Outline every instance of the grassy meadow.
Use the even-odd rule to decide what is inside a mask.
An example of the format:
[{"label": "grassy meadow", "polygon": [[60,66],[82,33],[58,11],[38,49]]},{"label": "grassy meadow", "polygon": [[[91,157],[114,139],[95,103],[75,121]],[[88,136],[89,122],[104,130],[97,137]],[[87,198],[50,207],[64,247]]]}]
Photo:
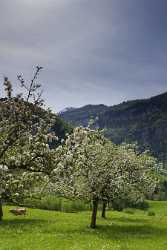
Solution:
[{"label": "grassy meadow", "polygon": [[147,250],[167,250],[167,202],[161,202],[155,201],[150,203],[150,207],[147,211],[143,211],[134,209],[126,209],[122,212],[111,211],[107,212],[107,219],[102,219],[99,211],[97,221],[97,229],[94,230],[89,228],[90,218],[90,211],[87,211],[75,213],[67,213],[28,208],[27,216],[20,216],[16,217],[8,212],[11,206],[4,207],[4,220],[0,224],[0,250]]}]

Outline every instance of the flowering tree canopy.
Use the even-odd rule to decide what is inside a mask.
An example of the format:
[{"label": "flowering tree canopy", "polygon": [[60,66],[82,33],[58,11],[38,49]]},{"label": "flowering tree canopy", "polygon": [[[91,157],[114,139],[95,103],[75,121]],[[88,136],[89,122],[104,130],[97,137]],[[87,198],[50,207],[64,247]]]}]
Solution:
[{"label": "flowering tree canopy", "polygon": [[[21,75],[18,77],[24,94],[18,94],[17,96],[13,96],[12,85],[8,78],[4,77],[4,85],[6,93],[6,98],[1,99],[0,108],[0,131],[1,129],[0,138],[0,201],[2,199],[15,201],[22,198],[23,196],[31,193],[30,191],[33,187],[41,178],[45,178],[45,176],[50,174],[52,159],[52,152],[48,147],[47,142],[47,138],[48,129],[51,125],[53,118],[50,112],[42,109],[43,101],[41,98],[40,86],[37,82],[37,77],[42,68],[37,66],[34,76],[29,85],[26,84]],[[2,208],[0,208],[0,220],[2,217]]]},{"label": "flowering tree canopy", "polygon": [[156,179],[154,173],[155,160],[146,153],[140,154],[136,153],[136,148],[132,145],[127,145],[115,146],[112,142],[107,140],[100,131],[94,131],[87,128],[78,127],[74,129],[73,134],[68,137],[61,160],[54,170],[56,187],[58,191],[66,196],[76,197],[93,202],[92,203],[92,216],[91,227],[94,228],[96,224],[96,215],[98,202],[111,202],[119,198],[127,196],[130,194],[132,198],[133,194],[144,195],[153,192],[156,185]]}]

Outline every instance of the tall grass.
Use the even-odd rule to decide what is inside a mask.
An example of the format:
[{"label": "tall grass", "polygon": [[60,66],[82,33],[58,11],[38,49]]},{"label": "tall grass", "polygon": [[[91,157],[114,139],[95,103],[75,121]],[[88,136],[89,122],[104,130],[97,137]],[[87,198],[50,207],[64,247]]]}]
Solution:
[{"label": "tall grass", "polygon": [[46,196],[41,199],[28,199],[24,200],[24,205],[28,207],[37,208],[41,209],[58,211],[65,212],[74,212],[85,211],[90,209],[90,204],[80,200],[71,200],[60,197],[58,197],[51,195],[47,195],[49,196]]}]

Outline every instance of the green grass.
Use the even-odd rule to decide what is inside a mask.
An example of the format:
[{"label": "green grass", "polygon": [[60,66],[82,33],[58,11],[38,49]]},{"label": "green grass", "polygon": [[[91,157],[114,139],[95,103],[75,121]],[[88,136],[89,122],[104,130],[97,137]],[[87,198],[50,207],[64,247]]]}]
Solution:
[{"label": "green grass", "polygon": [[148,211],[144,211],[134,210],[133,215],[125,212],[113,212],[111,211],[107,213],[107,219],[101,219],[99,212],[97,221],[98,225],[97,229],[94,230],[89,228],[90,216],[90,212],[68,213],[49,211],[34,209],[28,209],[28,214],[24,217],[16,217],[8,212],[10,207],[8,206],[4,208],[4,221],[0,225],[0,250],[128,250],[167,250],[167,202],[150,202],[150,211],[155,211],[155,216],[148,216]]}]

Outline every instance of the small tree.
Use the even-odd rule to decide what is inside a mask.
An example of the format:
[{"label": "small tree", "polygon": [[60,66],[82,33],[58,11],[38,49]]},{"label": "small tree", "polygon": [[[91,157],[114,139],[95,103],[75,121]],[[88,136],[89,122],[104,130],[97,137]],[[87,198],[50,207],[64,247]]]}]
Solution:
[{"label": "small tree", "polygon": [[[118,150],[116,155],[114,155],[114,161],[117,166],[117,173],[115,177],[120,179],[119,190],[116,196],[112,197],[108,197],[108,202],[114,204],[118,202],[128,204],[128,202],[135,204],[141,201],[144,201],[145,197],[147,197],[153,194],[157,185],[159,181],[155,170],[157,163],[156,159],[150,156],[148,152],[139,153],[135,144],[123,144],[118,146]],[[105,208],[103,205],[103,213],[105,216]]]},{"label": "small tree", "polygon": [[[101,132],[82,128],[75,128],[73,134],[69,136],[66,142],[66,146],[62,150],[63,152],[61,162],[56,167],[54,171],[56,175],[55,179],[57,191],[68,197],[76,197],[92,202],[92,207],[91,228],[96,228],[96,218],[99,201],[104,203],[113,201],[124,196],[130,192],[134,192],[138,190],[144,194],[150,190],[150,193],[155,187],[155,179],[153,174],[153,166],[155,162],[154,159],[145,154],[137,155],[133,147],[124,145],[122,146],[117,146],[105,139]],[[105,213],[104,209],[103,213]]]}]

